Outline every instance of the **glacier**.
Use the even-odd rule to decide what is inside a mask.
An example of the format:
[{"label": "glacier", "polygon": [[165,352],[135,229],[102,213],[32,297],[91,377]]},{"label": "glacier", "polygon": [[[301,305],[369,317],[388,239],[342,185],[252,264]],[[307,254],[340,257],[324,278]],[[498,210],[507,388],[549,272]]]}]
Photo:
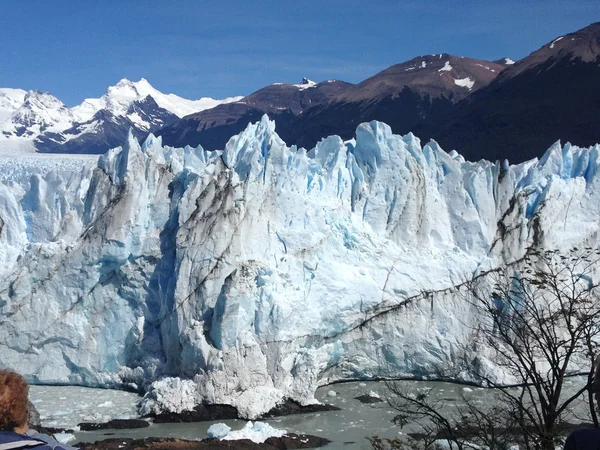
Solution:
[{"label": "glacier", "polygon": [[461,293],[464,283],[497,268],[519,262],[531,249],[568,249],[576,245],[597,245],[600,210],[598,175],[600,146],[583,148],[555,143],[541,159],[519,164],[465,161],[456,151],[447,153],[432,141],[423,146],[415,135],[397,136],[382,122],[360,124],[352,141],[330,135],[310,150],[287,146],[275,131],[275,123],[264,117],[230,140],[222,152],[207,152],[200,148],[171,149],[151,134],[141,146],[131,134],[126,144],[82,165],[81,170],[39,170],[27,177],[19,170],[0,178],[0,364],[23,373],[32,383],[69,384],[100,387],[131,387],[145,392],[141,413],[182,412],[202,403],[233,405],[242,417],[255,419],[288,398],[303,405],[314,403],[316,387],[340,380],[404,377],[469,380],[473,361],[465,356],[475,312]]}]

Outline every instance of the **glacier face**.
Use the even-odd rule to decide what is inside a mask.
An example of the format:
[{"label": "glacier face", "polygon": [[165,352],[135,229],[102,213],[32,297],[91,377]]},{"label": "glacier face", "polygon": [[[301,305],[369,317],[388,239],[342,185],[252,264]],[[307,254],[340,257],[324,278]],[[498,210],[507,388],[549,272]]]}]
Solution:
[{"label": "glacier face", "polygon": [[317,386],[337,380],[397,376],[428,376],[468,379],[470,366],[461,356],[470,339],[471,308],[459,292],[461,284],[489,270],[520,260],[530,248],[566,249],[581,243],[596,244],[600,210],[600,191],[597,187],[600,146],[585,149],[555,144],[541,159],[518,165],[466,162],[455,152],[445,153],[434,141],[422,147],[416,136],[394,136],[387,125],[375,122],[358,126],[355,140],[345,142],[334,136],[323,140],[312,150],[288,148],[275,132],[275,124],[266,117],[231,139],[222,153],[163,147],[159,138],[149,137],[141,147],[131,135],[127,143],[100,157],[97,164],[73,175],[54,171],[0,181],[0,321],[0,365],[18,370],[35,382],[114,386],[135,384],[147,391],[143,412],[182,411],[202,402],[232,404],[247,418],[255,418],[286,398],[308,405]]}]

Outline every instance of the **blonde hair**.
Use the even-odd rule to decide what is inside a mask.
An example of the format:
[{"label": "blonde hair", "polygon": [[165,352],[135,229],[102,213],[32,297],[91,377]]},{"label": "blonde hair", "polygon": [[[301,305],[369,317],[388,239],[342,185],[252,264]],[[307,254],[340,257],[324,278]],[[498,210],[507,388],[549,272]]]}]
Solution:
[{"label": "blonde hair", "polygon": [[0,430],[5,431],[12,431],[16,428],[21,427],[27,424],[28,414],[28,398],[29,388],[27,383],[21,375],[11,371],[1,370],[0,373]]}]

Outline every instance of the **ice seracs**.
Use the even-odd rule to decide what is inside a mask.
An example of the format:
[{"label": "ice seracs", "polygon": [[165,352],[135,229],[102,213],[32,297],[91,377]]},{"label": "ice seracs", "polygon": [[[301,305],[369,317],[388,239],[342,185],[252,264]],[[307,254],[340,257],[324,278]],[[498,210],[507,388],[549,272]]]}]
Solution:
[{"label": "ice seracs", "polygon": [[474,313],[460,285],[497,267],[517,263],[531,249],[568,249],[574,245],[596,245],[600,202],[598,184],[599,146],[583,149],[569,145],[552,147],[542,159],[519,165],[465,161],[457,152],[445,153],[433,140],[425,145],[414,135],[395,136],[387,125],[375,121],[358,126],[355,139],[344,141],[335,135],[323,139],[311,150],[287,146],[275,132],[275,123],[264,117],[230,140],[223,152],[206,152],[201,148],[172,149],[151,135],[141,146],[133,136],[100,158],[96,166],[71,175],[49,171],[0,183],[0,249],[4,263],[0,268],[0,356],[3,363],[25,374],[31,381],[99,386],[136,386],[146,392],[141,412],[184,411],[203,403],[234,405],[242,416],[254,420],[288,398],[304,405],[316,402],[315,388],[338,380],[383,377],[429,377],[469,380],[475,353],[464,359],[455,357],[470,348]]}]

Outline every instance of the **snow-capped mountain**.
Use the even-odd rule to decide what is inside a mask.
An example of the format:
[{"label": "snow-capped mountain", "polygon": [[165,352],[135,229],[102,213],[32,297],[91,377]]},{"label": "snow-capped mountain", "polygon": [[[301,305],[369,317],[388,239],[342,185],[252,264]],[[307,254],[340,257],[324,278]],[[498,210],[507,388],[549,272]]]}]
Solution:
[{"label": "snow-capped mountain", "polygon": [[542,159],[511,166],[506,163],[468,162],[455,152],[446,153],[433,141],[424,146],[414,135],[396,136],[386,124],[374,122],[359,125],[355,139],[326,138],[310,151],[287,146],[275,131],[275,124],[265,117],[229,140],[223,152],[207,152],[200,148],[173,149],[151,135],[141,147],[132,135],[123,146],[107,152],[93,165],[88,161],[81,172],[35,169],[29,178],[21,173],[28,159],[0,159],[0,216],[0,364],[23,372],[31,381],[102,386],[127,385],[147,391],[142,411],[186,411],[201,403],[231,404],[245,417],[257,417],[288,397],[302,404],[314,402],[315,387],[338,380],[399,376],[429,376],[468,380],[472,366],[493,367],[493,363],[472,349],[472,322],[475,312],[460,285],[476,276],[484,281],[488,270],[519,262],[529,251],[598,244],[600,147],[551,146]]},{"label": "snow-capped mountain", "polygon": [[86,99],[79,105],[69,108],[53,95],[36,91],[26,91],[15,89],[0,89],[0,153],[5,148],[13,148],[18,145],[27,150],[45,152],[86,153],[102,153],[111,148],[117,146],[126,138],[130,126],[137,137],[144,137],[148,134],[183,116],[222,104],[238,100],[240,96],[218,100],[210,98],[202,98],[198,100],[188,100],[173,94],[164,94],[152,87],[148,81],[143,78],[136,83],[125,79],[121,80],[114,86],[109,87],[103,97]]},{"label": "snow-capped mountain", "polygon": [[0,88],[0,123],[1,123],[12,115],[12,113],[18,109],[24,102],[25,96],[27,93],[27,91],[20,89]]},{"label": "snow-capped mountain", "polygon": [[72,113],[59,99],[48,93],[44,93],[39,91],[28,91],[24,97],[24,101],[11,115],[9,120],[5,120],[0,126],[0,131],[6,136],[14,135],[28,138],[37,136],[47,131],[60,131],[73,124],[74,117]]},{"label": "snow-capped mountain", "polygon": [[209,98],[202,98],[198,100],[189,100],[173,94],[164,94],[153,87],[146,79],[142,78],[136,83],[123,78],[114,86],[109,87],[104,95],[100,98],[90,98],[85,100],[79,105],[73,108],[73,112],[81,122],[89,120],[95,113],[102,109],[110,111],[114,116],[122,116],[127,114],[129,109],[134,102],[143,100],[150,95],[159,107],[177,116],[181,117],[214,107],[220,104],[239,100],[242,97],[233,97],[220,100]]}]

